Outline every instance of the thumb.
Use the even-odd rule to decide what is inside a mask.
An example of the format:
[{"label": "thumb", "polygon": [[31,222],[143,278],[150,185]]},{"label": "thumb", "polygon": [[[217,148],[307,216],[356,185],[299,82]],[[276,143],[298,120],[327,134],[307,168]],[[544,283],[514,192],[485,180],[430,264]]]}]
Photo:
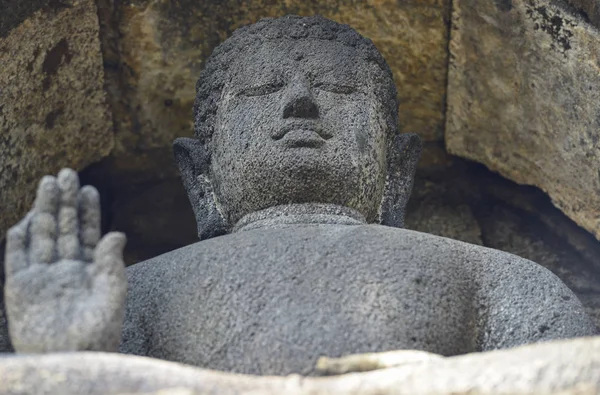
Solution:
[{"label": "thumb", "polygon": [[123,250],[126,243],[126,237],[124,233],[118,232],[110,232],[101,239],[94,250],[94,261],[92,264],[92,268],[95,272],[103,274],[116,275],[122,274],[124,269],[123,254]]}]

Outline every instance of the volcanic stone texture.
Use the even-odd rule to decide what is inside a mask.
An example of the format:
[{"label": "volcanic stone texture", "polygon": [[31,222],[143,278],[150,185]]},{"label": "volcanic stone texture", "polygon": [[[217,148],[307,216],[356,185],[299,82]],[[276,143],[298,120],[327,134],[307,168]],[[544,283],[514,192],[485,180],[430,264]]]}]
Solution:
[{"label": "volcanic stone texture", "polygon": [[492,170],[518,183],[537,186],[548,194],[555,205],[578,224],[600,239],[600,88],[600,35],[595,27],[565,3],[542,0],[522,1],[456,0],[453,4],[448,93],[448,107],[445,139],[449,153],[482,163]]},{"label": "volcanic stone texture", "polygon": [[[426,0],[399,3],[391,0],[365,1],[338,0],[329,2],[323,1],[198,1],[185,0],[174,2],[143,0],[124,2],[98,0],[97,4],[105,69],[107,94],[115,119],[115,147],[110,156],[86,170],[82,180],[104,188],[107,229],[116,227],[130,236],[126,254],[132,258],[149,258],[155,255],[158,246],[174,248],[189,244],[190,238],[184,235],[178,245],[173,243],[174,235],[193,227],[193,216],[185,197],[172,156],[171,144],[176,137],[193,135],[191,110],[195,94],[195,84],[206,59],[215,47],[239,27],[255,22],[264,17],[276,17],[288,14],[307,15],[319,14],[342,23],[347,23],[372,40],[390,65],[399,91],[401,126],[403,132],[417,132],[426,142],[425,155],[434,163],[443,152],[444,107],[448,56],[447,52],[450,6],[449,0]],[[160,230],[152,230],[143,224],[161,222]],[[167,201],[182,201],[182,205],[163,205]]]},{"label": "volcanic stone texture", "polygon": [[4,14],[4,3],[0,36],[0,237],[29,210],[33,202],[38,181],[43,175],[54,174],[64,167],[81,169],[108,155],[113,146],[112,120],[103,89],[104,76],[96,8],[93,0],[76,0],[60,2],[38,2],[39,9],[22,10],[9,8],[13,13]]}]

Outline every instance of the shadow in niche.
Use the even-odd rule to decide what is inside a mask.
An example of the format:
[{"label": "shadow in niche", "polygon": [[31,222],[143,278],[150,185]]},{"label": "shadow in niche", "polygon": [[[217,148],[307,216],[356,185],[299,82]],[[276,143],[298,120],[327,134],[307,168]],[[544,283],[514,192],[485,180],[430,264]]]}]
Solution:
[{"label": "shadow in niche", "polygon": [[92,164],[78,173],[81,186],[90,185],[94,186],[98,191],[100,196],[101,214],[101,230],[103,235],[110,231],[114,214],[112,209],[114,198],[113,188],[110,187],[111,184],[102,178],[96,176],[95,171],[96,164]]},{"label": "shadow in niche", "polygon": [[[472,182],[478,184],[482,194],[472,202],[475,215],[482,220],[481,226],[485,226],[485,220],[494,217],[494,208],[501,208],[505,210],[511,210],[519,219],[524,233],[541,238],[557,248],[572,249],[581,255],[581,261],[587,261],[591,269],[600,274],[600,243],[592,234],[580,227],[552,204],[550,197],[536,187],[519,185],[504,178],[497,174],[492,172],[482,165],[477,163],[469,163],[468,179]],[[484,240],[484,244],[493,244],[494,240]],[[486,232],[482,232],[486,239]],[[577,266],[577,261],[572,263]]]},{"label": "shadow in niche", "polygon": [[90,184],[97,188],[101,196],[102,216],[102,232],[117,231],[124,232],[127,236],[124,258],[128,266],[198,241],[194,215],[180,178],[169,178],[152,181],[145,173],[143,182],[133,183],[130,173],[125,180],[120,180],[117,172],[105,163],[99,162],[83,170],[80,174],[81,185]]}]

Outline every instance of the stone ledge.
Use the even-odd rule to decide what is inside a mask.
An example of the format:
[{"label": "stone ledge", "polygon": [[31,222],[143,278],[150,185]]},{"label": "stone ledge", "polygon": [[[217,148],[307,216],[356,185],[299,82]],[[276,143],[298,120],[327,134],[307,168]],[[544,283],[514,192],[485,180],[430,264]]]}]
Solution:
[{"label": "stone ledge", "polygon": [[327,377],[303,377],[296,375],[284,377],[252,376],[214,371],[143,357],[114,354],[85,352],[58,354],[12,356],[6,353],[0,360],[0,394],[31,393],[60,394],[166,394],[264,394],[310,395],[331,394],[416,394],[555,394],[597,394],[600,388],[600,336],[533,344],[511,349],[444,358],[363,373],[356,373]]}]

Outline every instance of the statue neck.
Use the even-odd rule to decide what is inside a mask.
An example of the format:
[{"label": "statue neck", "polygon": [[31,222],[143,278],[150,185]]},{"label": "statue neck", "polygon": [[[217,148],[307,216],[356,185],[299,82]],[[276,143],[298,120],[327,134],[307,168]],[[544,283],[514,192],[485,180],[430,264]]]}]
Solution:
[{"label": "statue neck", "polygon": [[357,211],[347,207],[332,204],[312,203],[299,204],[279,205],[245,215],[233,228],[233,232],[257,229],[258,228],[267,228],[284,224],[327,224],[350,225],[356,225],[367,224],[364,216]]}]

